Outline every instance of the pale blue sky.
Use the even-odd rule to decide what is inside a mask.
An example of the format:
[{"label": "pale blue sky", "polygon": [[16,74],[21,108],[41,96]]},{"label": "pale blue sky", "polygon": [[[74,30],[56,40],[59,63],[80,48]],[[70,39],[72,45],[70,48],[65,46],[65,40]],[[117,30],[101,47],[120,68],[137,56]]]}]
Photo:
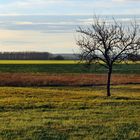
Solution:
[{"label": "pale blue sky", "polygon": [[140,24],[140,0],[0,0],[0,51],[48,51],[54,53],[72,53],[78,51],[78,47],[76,47],[75,38],[76,35],[75,30],[79,25],[86,25],[93,22],[93,14],[100,15],[110,15],[109,21],[113,15],[120,15],[115,17],[117,20],[122,21],[126,24],[132,19],[135,18],[137,19],[139,26]]}]

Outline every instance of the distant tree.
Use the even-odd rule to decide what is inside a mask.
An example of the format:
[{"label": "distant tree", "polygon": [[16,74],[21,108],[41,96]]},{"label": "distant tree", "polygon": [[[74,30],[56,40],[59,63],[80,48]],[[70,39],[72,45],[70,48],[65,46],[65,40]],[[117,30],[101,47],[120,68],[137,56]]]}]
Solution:
[{"label": "distant tree", "polygon": [[80,33],[79,38],[77,41],[77,45],[80,46],[80,59],[84,61],[86,63],[91,64],[95,62],[103,66],[108,70],[107,87],[107,96],[111,96],[110,89],[111,78],[113,66],[115,63],[119,63],[125,60],[126,59],[128,54],[134,55],[139,53],[140,51],[140,41],[139,26],[137,26],[136,22],[130,24],[132,25],[128,26],[121,24],[123,23],[118,22],[114,19],[113,18],[113,22],[108,23],[105,19],[104,21],[96,17],[95,18],[92,25],[86,28],[82,27],[78,28],[77,32]]},{"label": "distant tree", "polygon": [[48,60],[52,59],[52,55],[53,56],[51,53],[47,52],[0,52],[0,59],[3,60]]},{"label": "distant tree", "polygon": [[53,58],[56,60],[64,60],[64,57],[60,55],[57,56]]},{"label": "distant tree", "polygon": [[140,61],[140,55],[136,54],[128,54],[127,59],[131,61]]}]

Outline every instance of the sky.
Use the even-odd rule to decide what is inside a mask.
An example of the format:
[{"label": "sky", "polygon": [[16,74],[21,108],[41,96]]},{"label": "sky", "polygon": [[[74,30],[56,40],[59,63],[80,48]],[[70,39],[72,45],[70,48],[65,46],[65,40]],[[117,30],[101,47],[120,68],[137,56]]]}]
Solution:
[{"label": "sky", "polygon": [[54,53],[72,53],[79,50],[76,46],[75,39],[76,34],[75,32],[76,28],[80,25],[86,25],[92,22],[93,18],[93,15],[110,15],[110,17],[115,16],[117,19],[127,23],[130,19],[135,18],[140,22],[140,0],[0,0],[0,33],[1,31],[0,38],[0,51],[48,51]]},{"label": "sky", "polygon": [[0,0],[0,14],[15,15],[33,15],[39,14],[56,15],[84,15],[82,14],[86,15],[86,14],[90,15],[94,13],[99,14],[139,14],[140,12],[140,0]]}]

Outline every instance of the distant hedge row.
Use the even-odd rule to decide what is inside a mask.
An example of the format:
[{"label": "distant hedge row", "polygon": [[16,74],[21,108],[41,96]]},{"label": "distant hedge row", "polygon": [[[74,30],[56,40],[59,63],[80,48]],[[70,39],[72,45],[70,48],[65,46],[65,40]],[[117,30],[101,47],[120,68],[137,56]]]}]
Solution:
[{"label": "distant hedge row", "polygon": [[52,56],[54,55],[48,52],[0,52],[0,60],[53,60],[51,59],[58,60],[63,60],[64,58],[64,57],[60,55],[56,56]]}]

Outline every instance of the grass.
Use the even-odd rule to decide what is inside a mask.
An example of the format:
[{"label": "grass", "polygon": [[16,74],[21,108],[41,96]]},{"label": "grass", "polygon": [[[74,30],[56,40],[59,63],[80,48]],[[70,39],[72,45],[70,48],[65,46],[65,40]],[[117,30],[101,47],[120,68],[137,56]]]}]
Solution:
[{"label": "grass", "polygon": [[90,87],[92,88],[66,87],[30,88],[4,87],[0,87],[0,139],[5,140],[68,140],[66,139],[75,140],[81,139],[88,140],[130,140],[139,140],[140,138],[140,95],[139,93],[140,89],[139,85],[129,85],[125,86],[112,86],[112,97],[108,98],[105,95],[105,87]]},{"label": "grass", "polygon": [[[30,73],[43,73],[41,72],[48,73],[105,73],[108,71],[103,67],[101,67],[98,65],[93,64],[90,69],[86,67],[82,64],[24,64],[20,63],[22,64],[0,64],[0,72],[6,72],[15,73],[19,72]],[[114,64],[113,71],[114,73],[127,74],[140,74],[140,64],[116,64],[115,66]]]}]

